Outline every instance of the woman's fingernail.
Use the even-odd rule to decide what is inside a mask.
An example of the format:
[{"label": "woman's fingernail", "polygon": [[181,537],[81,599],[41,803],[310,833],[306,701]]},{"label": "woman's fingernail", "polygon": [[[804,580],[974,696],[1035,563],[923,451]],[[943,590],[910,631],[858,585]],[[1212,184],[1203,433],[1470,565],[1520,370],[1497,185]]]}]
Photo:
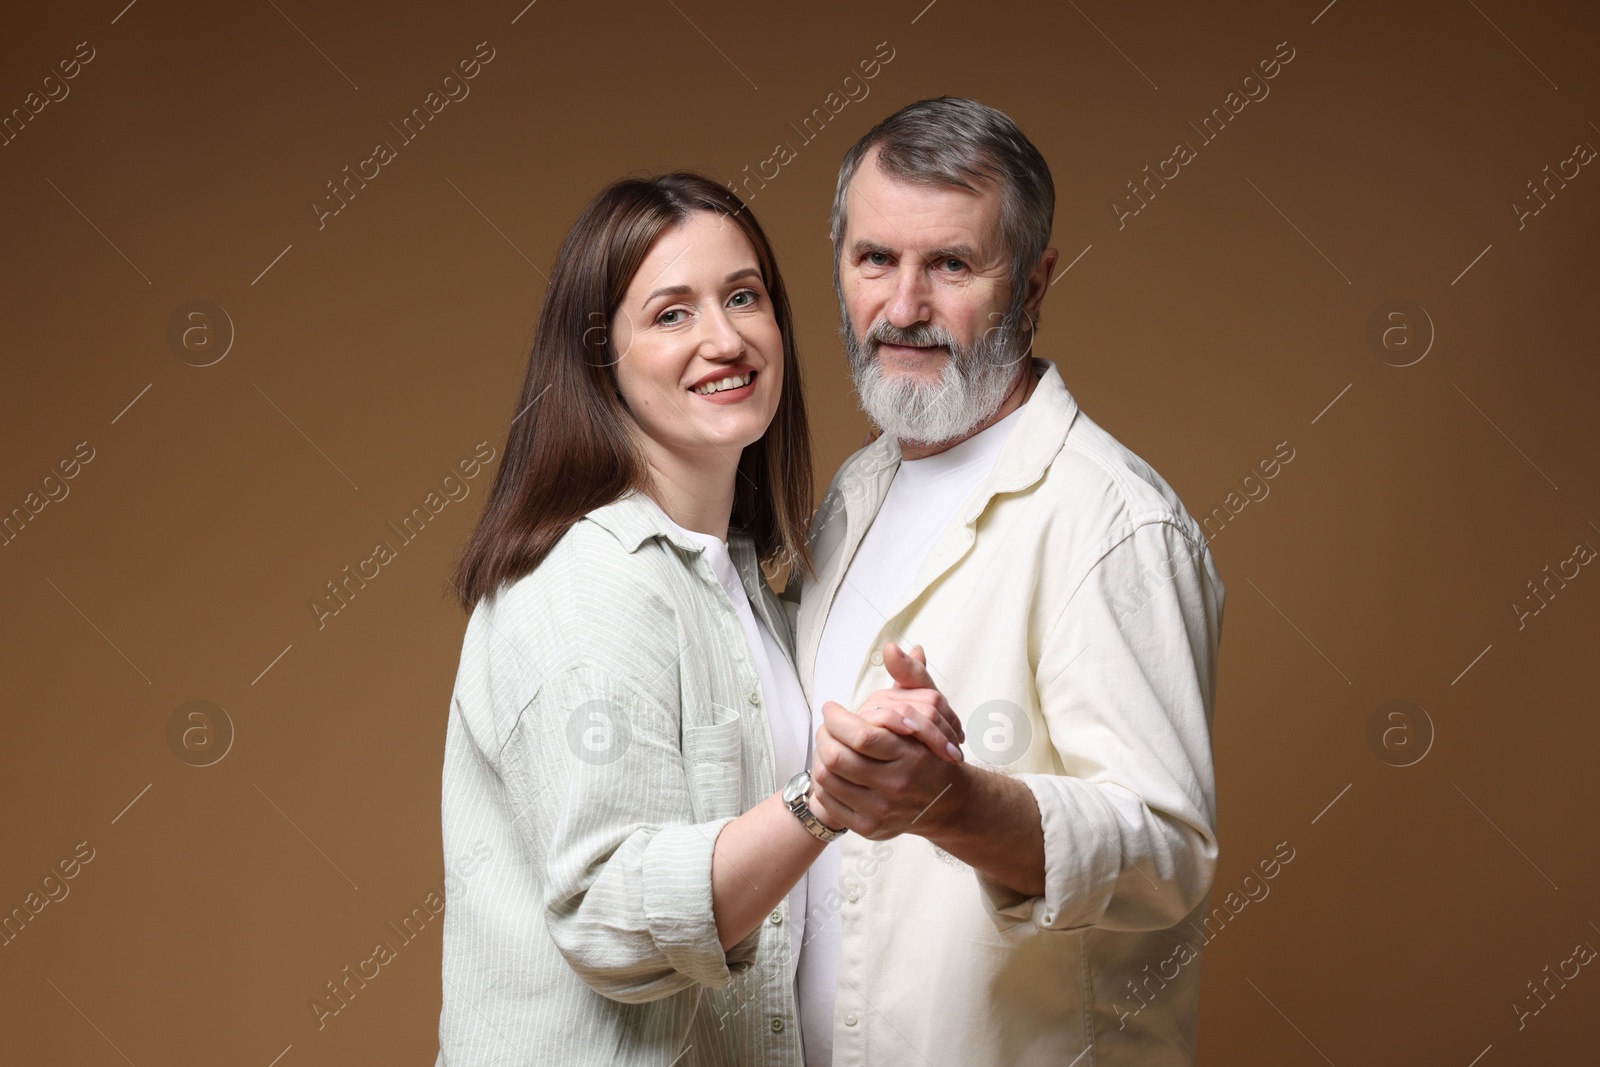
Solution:
[{"label": "woman's fingernail", "polygon": [[916,724],[908,718],[903,718],[902,721],[903,725],[910,731],[916,731]]},{"label": "woman's fingernail", "polygon": [[948,751],[953,759],[960,762],[963,758],[961,750],[952,743],[947,741],[946,746]]}]

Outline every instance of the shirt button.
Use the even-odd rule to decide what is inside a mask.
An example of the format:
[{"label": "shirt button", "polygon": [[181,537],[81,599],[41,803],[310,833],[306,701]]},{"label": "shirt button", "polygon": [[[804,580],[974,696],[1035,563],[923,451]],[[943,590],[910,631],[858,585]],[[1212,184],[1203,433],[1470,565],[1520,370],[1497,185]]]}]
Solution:
[{"label": "shirt button", "polygon": [[856,902],[860,896],[860,891],[855,887],[854,886],[847,888],[845,893],[846,899],[851,902]]},{"label": "shirt button", "polygon": [[780,1017],[772,1017],[770,1026],[773,1033],[781,1033],[785,1028],[784,1020]]},{"label": "shirt button", "polygon": [[845,1015],[844,1020],[846,1026],[855,1026],[858,1022],[858,1017],[854,1012],[850,1012]]},{"label": "shirt button", "polygon": [[751,690],[747,696],[748,702],[752,705],[759,705],[761,698],[758,690]]},{"label": "shirt button", "polygon": [[872,665],[876,666],[880,666],[884,663],[882,652],[876,649],[869,658]]},{"label": "shirt button", "polygon": [[782,921],[782,915],[780,909],[774,909],[769,916],[769,922],[773,925],[781,925]]}]

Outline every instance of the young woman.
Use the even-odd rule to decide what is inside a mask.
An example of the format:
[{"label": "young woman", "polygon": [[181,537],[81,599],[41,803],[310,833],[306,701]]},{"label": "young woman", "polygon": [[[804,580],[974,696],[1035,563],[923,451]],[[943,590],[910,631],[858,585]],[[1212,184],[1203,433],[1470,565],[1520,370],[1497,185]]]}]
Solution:
[{"label": "young woman", "polygon": [[[790,311],[771,248],[752,215],[729,189],[693,174],[617,181],[586,206],[556,256],[501,464],[481,518],[460,558],[454,584],[469,618],[449,716],[441,801],[447,878],[439,1064],[800,1065],[793,983],[805,908],[803,873],[833,835],[806,807],[811,717],[794,672],[790,623],[759,569],[784,559],[809,568],[804,531],[811,493],[809,443]],[[945,758],[959,759],[960,724],[935,689],[874,693],[859,713],[873,725],[920,738]]]}]

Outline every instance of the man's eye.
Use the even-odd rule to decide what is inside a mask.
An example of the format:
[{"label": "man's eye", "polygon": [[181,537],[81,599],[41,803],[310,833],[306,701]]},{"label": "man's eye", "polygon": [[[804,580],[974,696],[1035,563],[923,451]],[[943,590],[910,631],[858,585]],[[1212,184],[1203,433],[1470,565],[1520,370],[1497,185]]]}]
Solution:
[{"label": "man's eye", "polygon": [[965,265],[963,261],[953,257],[946,257],[940,261],[940,266],[948,272],[957,272],[964,269]]},{"label": "man's eye", "polygon": [[883,252],[870,252],[866,258],[868,263],[874,266],[885,266],[888,262],[888,255]]}]

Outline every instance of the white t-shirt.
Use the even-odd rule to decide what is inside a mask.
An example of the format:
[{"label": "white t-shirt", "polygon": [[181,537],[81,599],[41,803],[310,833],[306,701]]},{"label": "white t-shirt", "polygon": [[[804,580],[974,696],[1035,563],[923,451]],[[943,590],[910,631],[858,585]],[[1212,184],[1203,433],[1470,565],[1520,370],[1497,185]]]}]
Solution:
[{"label": "white t-shirt", "polygon": [[[704,546],[708,561],[739,617],[758,676],[772,740],[776,783],[780,788],[807,767],[811,717],[799,680],[778,642],[765,623],[755,615],[724,540],[684,528],[667,518],[683,534]],[[806,878],[801,878],[788,895],[793,969],[797,967],[802,945],[807,886]]]},{"label": "white t-shirt", "polygon": [[[849,566],[824,623],[813,675],[814,708],[808,741],[822,725],[822,705],[831,700],[853,710],[854,689],[879,632],[961,504],[993,468],[1004,441],[1020,419],[1022,407],[972,437],[940,453],[920,459],[901,462],[883,502]],[[834,1005],[840,955],[840,928],[837,905],[840,876],[839,843],[831,842],[811,866],[805,879],[812,911],[806,915],[804,948],[798,974],[799,1011],[807,1067],[831,1067]]]}]

